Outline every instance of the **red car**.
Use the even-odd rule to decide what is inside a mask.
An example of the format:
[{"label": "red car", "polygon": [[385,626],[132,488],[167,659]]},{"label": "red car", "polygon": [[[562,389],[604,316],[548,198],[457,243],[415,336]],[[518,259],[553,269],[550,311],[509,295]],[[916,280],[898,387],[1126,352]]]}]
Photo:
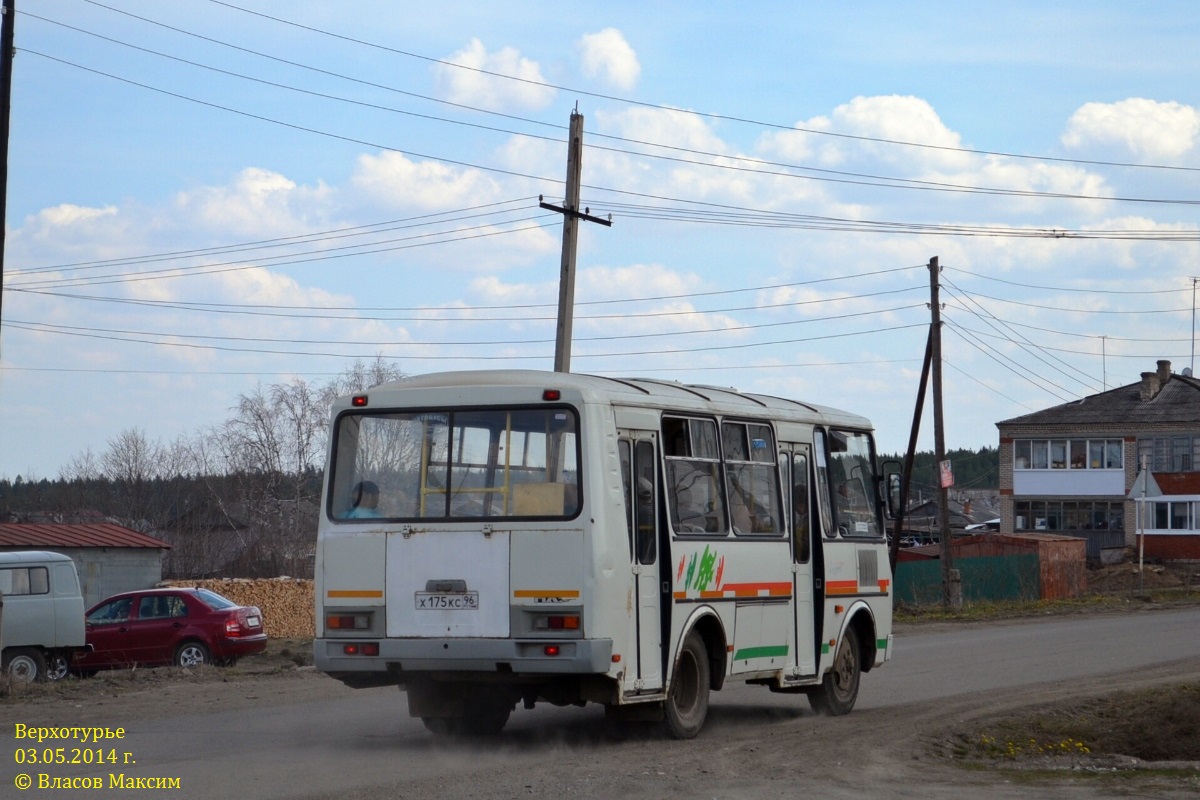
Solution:
[{"label": "red car", "polygon": [[241,656],[264,651],[267,640],[260,609],[241,606],[212,591],[200,588],[165,588],[122,593],[102,601],[86,613],[86,641],[92,651],[75,656],[71,666],[76,672],[90,673],[99,669],[167,665],[191,667],[209,663],[231,665]]}]

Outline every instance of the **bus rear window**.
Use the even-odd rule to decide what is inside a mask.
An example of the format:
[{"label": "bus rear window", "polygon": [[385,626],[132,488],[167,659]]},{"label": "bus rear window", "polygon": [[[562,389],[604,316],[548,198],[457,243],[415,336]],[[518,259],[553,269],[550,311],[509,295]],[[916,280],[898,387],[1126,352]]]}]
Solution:
[{"label": "bus rear window", "polygon": [[350,522],[373,518],[394,520],[427,519],[567,518],[575,516],[580,508],[578,419],[573,408],[540,405],[534,408],[511,408],[358,413],[342,415],[337,424],[328,513],[332,519]]}]

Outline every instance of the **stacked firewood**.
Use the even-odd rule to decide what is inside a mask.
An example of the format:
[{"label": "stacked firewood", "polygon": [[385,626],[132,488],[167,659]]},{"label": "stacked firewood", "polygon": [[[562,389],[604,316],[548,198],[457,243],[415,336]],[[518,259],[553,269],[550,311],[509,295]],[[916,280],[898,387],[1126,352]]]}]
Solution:
[{"label": "stacked firewood", "polygon": [[163,586],[206,588],[219,594],[240,605],[255,606],[261,610],[267,634],[274,638],[310,638],[315,636],[313,586],[312,580],[285,577],[266,579],[239,579],[175,580],[163,582]]}]

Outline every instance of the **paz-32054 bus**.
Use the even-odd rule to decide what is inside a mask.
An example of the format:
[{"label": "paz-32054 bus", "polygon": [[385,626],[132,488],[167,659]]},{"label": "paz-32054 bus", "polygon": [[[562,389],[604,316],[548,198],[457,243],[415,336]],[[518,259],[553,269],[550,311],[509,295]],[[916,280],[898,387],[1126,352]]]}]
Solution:
[{"label": "paz-32054 bus", "polygon": [[316,667],[353,687],[398,685],[406,692],[409,712],[437,734],[498,733],[518,703],[601,704],[616,719],[662,720],[671,735],[687,739],[701,731],[712,692],[731,680],[763,685],[772,691],[805,694],[817,711],[841,715],[854,707],[861,675],[892,656],[892,588],[884,525],[886,503],[869,420],[846,412],[764,395],[663,381],[530,371],[436,373],[400,380],[345,398],[334,405],[316,563]]}]

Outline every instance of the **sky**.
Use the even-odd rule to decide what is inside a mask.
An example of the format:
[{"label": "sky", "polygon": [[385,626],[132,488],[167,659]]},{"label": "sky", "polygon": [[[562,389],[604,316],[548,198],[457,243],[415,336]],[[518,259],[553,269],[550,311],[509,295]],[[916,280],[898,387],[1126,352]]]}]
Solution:
[{"label": "sky", "polygon": [[[3,297],[0,313],[0,477],[56,478],[67,463],[133,429],[164,443],[222,423],[243,394],[292,379],[326,384],[355,362],[383,358],[406,374],[465,369],[553,369],[563,217],[538,205],[563,203],[570,114],[584,116],[581,204],[613,225],[580,223],[571,370],[727,386],[847,409],[874,421],[880,451],[899,452],[907,445],[931,320],[931,258],[938,262],[946,447],[997,446],[995,423],[1133,382],[1167,358],[1177,372],[1193,365],[1200,192],[1200,19],[1191,2],[855,3],[851,4],[627,2],[596,4],[355,2],[16,0]],[[917,446],[933,450],[933,418],[927,407]]]}]

